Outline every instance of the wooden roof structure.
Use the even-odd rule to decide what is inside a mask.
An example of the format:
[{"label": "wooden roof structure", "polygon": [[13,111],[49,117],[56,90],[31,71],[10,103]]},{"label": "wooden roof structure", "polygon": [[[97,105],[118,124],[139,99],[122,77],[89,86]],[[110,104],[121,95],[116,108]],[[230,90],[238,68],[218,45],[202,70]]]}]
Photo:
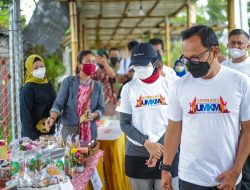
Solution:
[{"label": "wooden roof structure", "polygon": [[[94,48],[99,47],[124,47],[130,40],[142,38],[142,35],[148,33],[165,35],[165,19],[174,16],[182,9],[195,2],[197,0],[75,0],[78,24],[78,30],[82,30],[81,27],[83,24],[85,33],[87,37],[88,46]],[[59,0],[63,2],[68,0]]]},{"label": "wooden roof structure", "polygon": [[[170,51],[170,27],[169,18],[174,16],[180,12],[185,7],[187,11],[187,22],[184,27],[190,27],[191,25],[192,5],[198,0],[58,0],[60,1],[69,3],[70,25],[71,32],[70,36],[72,59],[73,74],[77,64],[75,57],[80,49],[117,47],[118,48],[125,47],[129,41],[136,39],[141,39],[145,33],[154,34],[163,34],[166,36],[164,37],[167,55]],[[166,62],[170,63],[170,56]],[[149,35],[150,38],[153,37]]]},{"label": "wooden roof structure", "polygon": [[[68,2],[69,6],[70,22],[70,38],[65,38],[71,43],[72,63],[73,73],[77,64],[76,59],[77,52],[82,49],[93,49],[114,47],[121,48],[125,47],[129,41],[136,39],[143,39],[146,33],[150,39],[155,35],[154,34],[163,36],[162,38],[165,42],[165,47],[166,55],[170,55],[170,36],[174,34],[180,34],[180,32],[190,27],[196,22],[191,19],[196,17],[194,11],[194,4],[199,0],[58,0],[56,1]],[[170,23],[170,18],[175,16],[184,9],[186,9],[186,14],[187,18],[185,24],[176,23],[178,24]],[[229,29],[234,28],[234,18],[233,20],[234,7],[233,0],[228,0],[228,18],[229,22],[228,27]],[[225,28],[227,26],[216,26],[212,27],[215,29]],[[170,56],[167,56],[167,64],[170,65]]]}]

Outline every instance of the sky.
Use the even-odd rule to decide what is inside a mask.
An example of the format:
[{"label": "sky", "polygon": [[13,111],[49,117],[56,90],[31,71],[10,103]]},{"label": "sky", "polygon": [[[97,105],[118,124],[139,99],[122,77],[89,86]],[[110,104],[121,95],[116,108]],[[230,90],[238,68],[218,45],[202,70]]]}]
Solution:
[{"label": "sky", "polygon": [[[33,12],[34,11],[36,6],[34,0],[26,0],[22,0],[20,6],[21,11],[21,15],[24,15],[26,18],[26,23],[27,25],[30,20],[32,16]],[[37,2],[40,0],[35,0]]]}]

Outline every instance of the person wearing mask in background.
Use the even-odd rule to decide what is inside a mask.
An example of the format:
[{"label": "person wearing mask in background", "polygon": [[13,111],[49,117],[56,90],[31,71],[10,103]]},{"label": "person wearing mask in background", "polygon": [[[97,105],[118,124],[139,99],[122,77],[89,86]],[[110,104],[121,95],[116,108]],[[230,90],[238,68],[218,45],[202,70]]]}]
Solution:
[{"label": "person wearing mask in background", "polygon": [[121,85],[118,91],[117,95],[118,101],[120,98],[121,90],[125,84],[133,79],[134,72],[132,68],[129,68],[129,67],[131,60],[131,55],[132,49],[140,42],[136,41],[130,41],[127,47],[129,52],[129,56],[126,58],[121,60],[118,71],[117,72],[117,77],[118,81]]},{"label": "person wearing mask in background", "polygon": [[52,107],[54,99],[56,98],[56,93],[52,84],[48,82],[46,75],[46,70],[44,61],[42,57],[38,55],[32,55],[27,58],[25,65],[25,74],[24,83],[25,83],[20,92],[20,107],[22,128],[21,129],[21,137],[27,137],[33,140],[38,139],[40,135],[51,134],[55,131],[52,129],[48,132],[46,131],[45,124],[45,119],[49,116],[51,107]]},{"label": "person wearing mask in background", "polygon": [[96,57],[91,51],[87,50],[79,51],[77,58],[78,64],[76,72],[77,76],[70,76],[64,79],[55,101],[50,111],[50,117],[47,118],[46,123],[46,127],[48,131],[55,122],[59,116],[61,116],[60,121],[63,125],[62,134],[63,140],[65,141],[68,135],[72,135],[74,140],[77,135],[79,135],[79,139],[88,143],[92,140],[96,140],[97,134],[96,120],[101,118],[104,112],[104,102],[103,87],[101,83],[97,81],[91,79],[91,75],[95,72],[96,68]]},{"label": "person wearing mask in background", "polygon": [[[149,43],[153,45],[154,48],[161,56],[163,60],[164,54],[164,45],[163,41],[159,38],[152,38],[154,39],[150,39],[149,42]],[[162,73],[167,76],[174,75],[176,75],[175,71],[172,68],[165,65],[164,64],[164,60],[163,62],[162,69]]]},{"label": "person wearing mask in background", "polygon": [[118,76],[118,79],[120,83],[124,85],[125,84],[130,81],[133,77],[133,70],[130,68],[129,67],[131,60],[131,52],[134,47],[138,44],[140,43],[137,41],[131,41],[129,42],[127,47],[129,52],[129,56],[126,58],[121,60],[119,68],[117,72]]},{"label": "person wearing mask in background", "polygon": [[[169,81],[173,81],[172,82],[178,79],[179,78],[176,74],[172,74],[168,72],[167,73],[163,71],[164,66],[163,63],[162,58],[159,52],[157,52],[157,56],[158,64],[157,62],[158,69],[162,77],[163,77],[169,80]],[[134,79],[138,77],[136,73],[134,73],[133,78]]]},{"label": "person wearing mask in background", "polygon": [[240,29],[233,29],[229,34],[228,45],[227,43],[229,55],[231,56],[231,60],[227,60],[221,63],[223,64],[223,65],[231,68],[246,74],[246,75],[250,77],[250,57],[248,56],[249,42],[249,36],[244,30]]},{"label": "person wearing mask in background", "polygon": [[[178,172],[180,180],[180,190],[240,190],[241,173],[244,163],[250,151],[250,81],[248,77],[241,73],[228,68],[220,64],[217,57],[220,51],[218,39],[212,28],[204,25],[196,25],[182,32],[182,50],[183,54],[180,59],[186,64],[189,71],[186,75],[178,80],[173,84],[169,94],[167,115],[169,119],[169,123],[164,142],[164,155],[163,164],[167,170],[171,165],[180,144],[180,156]],[[162,171],[162,189],[171,189],[171,181],[172,177],[168,171]]]},{"label": "person wearing mask in background", "polygon": [[120,52],[118,48],[111,48],[109,51],[109,61],[112,68],[113,68],[115,72],[116,74],[119,68],[121,59],[120,54]]},{"label": "person wearing mask in background", "polygon": [[[234,29],[229,33],[228,48],[229,53],[232,58],[231,60],[227,60],[222,63],[224,65],[231,68],[243,73],[250,77],[250,58],[247,53],[249,48],[249,35],[244,31],[240,29]],[[249,155],[245,163],[242,174],[241,190],[249,190],[250,188],[250,155]]]},{"label": "person wearing mask in background", "polygon": [[[161,190],[161,172],[159,169],[159,164],[162,159],[163,143],[164,136],[168,123],[166,112],[168,105],[168,96],[170,81],[162,77],[158,68],[158,59],[156,51],[150,43],[141,43],[136,45],[132,51],[130,66],[133,66],[135,73],[138,77],[127,83],[123,88],[121,94],[121,101],[116,110],[120,113],[120,126],[122,131],[126,134],[127,138],[125,161],[125,171],[130,180],[133,190]],[[174,190],[178,189],[178,179],[177,175],[178,165],[178,153],[172,168],[171,173],[174,178],[173,183],[175,187]]]},{"label": "person wearing mask in background", "polygon": [[174,69],[176,73],[177,76],[181,77],[185,75],[186,73],[185,67],[183,63],[182,63],[180,59],[177,59],[174,64]]},{"label": "person wearing mask in background", "polygon": [[105,111],[104,115],[107,116],[115,116],[116,114],[115,110],[117,103],[117,95],[114,89],[114,85],[116,81],[116,74],[114,70],[114,67],[115,69],[117,63],[114,63],[114,61],[112,65],[111,59],[109,59],[110,63],[110,65],[108,61],[109,56],[106,52],[105,50],[98,50],[98,56],[96,57],[98,68],[93,74],[91,77],[93,79],[102,83],[104,92],[105,106]]}]

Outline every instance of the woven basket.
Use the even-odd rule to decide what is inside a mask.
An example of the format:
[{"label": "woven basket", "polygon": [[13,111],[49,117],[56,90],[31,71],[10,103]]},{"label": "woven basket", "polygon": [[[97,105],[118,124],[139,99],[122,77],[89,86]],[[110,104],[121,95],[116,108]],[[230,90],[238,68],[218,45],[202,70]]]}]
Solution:
[{"label": "woven basket", "polygon": [[96,142],[96,146],[90,149],[89,154],[91,156],[97,152],[100,148],[100,144],[97,140]]}]

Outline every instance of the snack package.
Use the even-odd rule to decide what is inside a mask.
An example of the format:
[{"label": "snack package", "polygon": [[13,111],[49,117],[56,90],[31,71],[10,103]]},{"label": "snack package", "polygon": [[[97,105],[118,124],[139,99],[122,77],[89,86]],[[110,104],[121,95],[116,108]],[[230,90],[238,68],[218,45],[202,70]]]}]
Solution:
[{"label": "snack package", "polygon": [[0,160],[7,160],[7,144],[5,140],[0,140]]},{"label": "snack package", "polygon": [[63,138],[62,137],[62,132],[63,126],[61,123],[60,125],[56,124],[55,133],[54,135],[58,146],[61,148],[64,146]]}]

